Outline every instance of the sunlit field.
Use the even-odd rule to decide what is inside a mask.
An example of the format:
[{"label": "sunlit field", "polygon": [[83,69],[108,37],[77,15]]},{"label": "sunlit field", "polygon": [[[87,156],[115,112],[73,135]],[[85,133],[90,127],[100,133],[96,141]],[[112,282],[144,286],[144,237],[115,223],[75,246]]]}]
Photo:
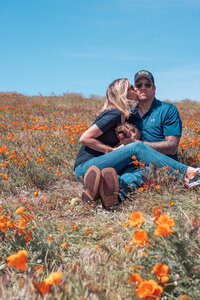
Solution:
[{"label": "sunlit field", "polygon": [[[185,188],[182,179],[176,179],[176,174],[170,174],[168,166],[150,175],[143,186],[129,194],[127,200],[121,205],[110,211],[103,210],[100,200],[92,205],[81,202],[82,186],[76,179],[73,168],[75,157],[80,146],[79,137],[92,123],[103,103],[103,99],[92,96],[89,100],[78,94],[66,94],[60,97],[55,96],[47,97],[43,96],[31,97],[15,94],[0,94],[0,265],[0,299],[26,300],[35,299],[59,299],[88,300],[145,299],[149,300],[162,299],[200,299],[200,186],[190,189]],[[174,104],[178,107],[183,123],[183,133],[179,148],[179,161],[195,167],[200,166],[200,104],[189,100],[185,100]],[[133,157],[133,164],[141,166],[143,162],[137,162],[137,157]]]}]

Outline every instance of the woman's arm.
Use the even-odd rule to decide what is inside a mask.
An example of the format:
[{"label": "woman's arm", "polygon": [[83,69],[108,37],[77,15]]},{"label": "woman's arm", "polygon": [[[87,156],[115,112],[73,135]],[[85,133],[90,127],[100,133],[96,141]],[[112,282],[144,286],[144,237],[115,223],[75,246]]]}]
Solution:
[{"label": "woman's arm", "polygon": [[90,128],[86,130],[80,138],[80,142],[86,146],[94,150],[104,153],[110,152],[111,151],[115,149],[109,146],[104,144],[98,140],[97,141],[97,137],[98,137],[103,134],[103,133],[96,124],[95,124],[90,127]]}]

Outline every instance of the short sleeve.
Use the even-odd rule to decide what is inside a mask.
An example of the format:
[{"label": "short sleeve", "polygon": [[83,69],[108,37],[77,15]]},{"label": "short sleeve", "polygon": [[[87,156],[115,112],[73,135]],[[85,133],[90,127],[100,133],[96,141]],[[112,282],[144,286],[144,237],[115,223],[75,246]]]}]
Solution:
[{"label": "short sleeve", "polygon": [[100,118],[97,118],[94,123],[95,124],[97,125],[100,130],[104,133],[114,126],[116,125],[117,126],[120,122],[121,124],[121,114],[119,110],[115,109],[111,110],[104,111]]},{"label": "short sleeve", "polygon": [[170,135],[174,135],[181,136],[182,130],[182,123],[180,118],[179,113],[177,109],[174,105],[170,105],[170,106],[165,116],[163,126],[163,133],[165,136]]}]

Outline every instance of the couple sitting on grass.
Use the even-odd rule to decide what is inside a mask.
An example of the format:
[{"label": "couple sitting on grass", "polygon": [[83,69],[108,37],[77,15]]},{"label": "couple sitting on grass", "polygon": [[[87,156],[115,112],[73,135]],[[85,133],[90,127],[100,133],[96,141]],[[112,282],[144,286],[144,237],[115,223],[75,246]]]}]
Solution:
[{"label": "couple sitting on grass", "polygon": [[[153,76],[149,71],[142,70],[135,74],[134,81],[134,86],[125,78],[116,80],[108,86],[105,103],[100,114],[96,119],[91,127],[81,136],[80,141],[83,144],[77,155],[75,163],[75,173],[78,180],[84,182],[84,190],[82,196],[82,200],[88,202],[95,201],[100,195],[104,208],[108,209],[116,205],[125,200],[127,194],[133,189],[142,186],[144,179],[144,173],[146,177],[151,164],[159,168],[166,166],[171,167],[170,171],[178,177],[184,177],[184,184],[189,188],[200,184],[200,169],[191,167],[178,162],[177,151],[181,134],[182,124],[177,108],[172,104],[163,102],[155,98],[155,91],[156,89]],[[144,163],[144,168],[139,168],[133,165],[133,155],[139,161]]]}]

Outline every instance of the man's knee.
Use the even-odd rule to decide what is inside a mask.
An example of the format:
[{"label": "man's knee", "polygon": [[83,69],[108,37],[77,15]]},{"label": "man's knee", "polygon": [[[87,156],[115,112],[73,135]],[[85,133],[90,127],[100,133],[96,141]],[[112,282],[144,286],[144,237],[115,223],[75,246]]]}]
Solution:
[{"label": "man's knee", "polygon": [[141,152],[144,148],[144,146],[143,142],[139,141],[135,141],[137,142],[134,142],[128,145],[130,149],[133,153],[134,156],[134,154],[137,155],[137,152]]}]

